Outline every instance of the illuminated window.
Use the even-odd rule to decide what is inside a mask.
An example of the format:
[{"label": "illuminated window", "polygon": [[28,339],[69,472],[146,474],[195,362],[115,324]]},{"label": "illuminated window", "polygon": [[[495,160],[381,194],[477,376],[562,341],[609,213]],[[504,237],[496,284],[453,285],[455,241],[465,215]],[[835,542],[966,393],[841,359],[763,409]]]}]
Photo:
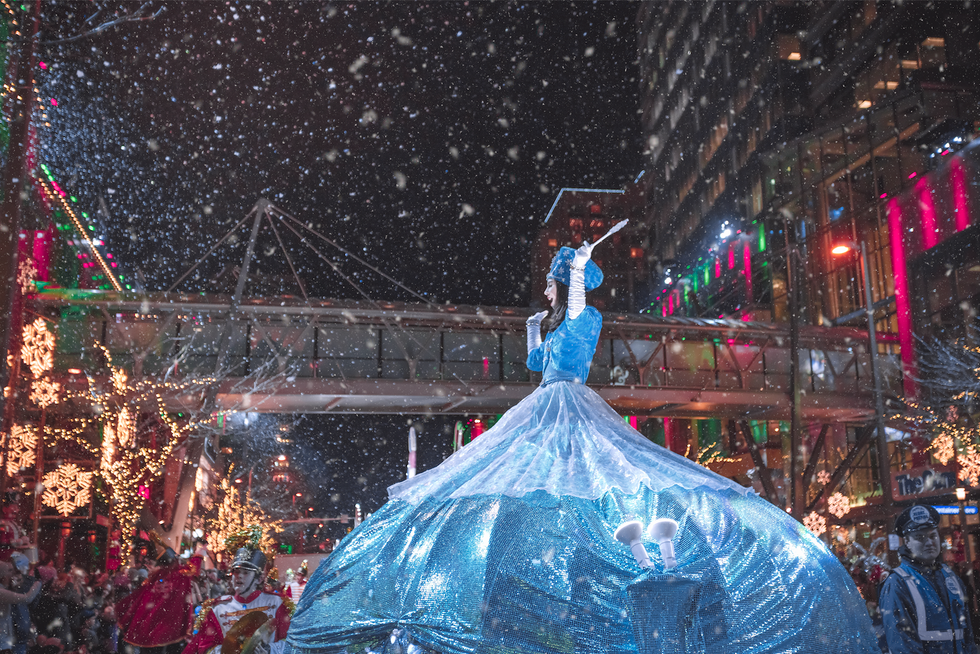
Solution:
[{"label": "illuminated window", "polygon": [[594,204],[590,205],[589,210],[591,214],[600,214],[602,213],[602,209],[601,205],[597,204]]},{"label": "illuminated window", "polygon": [[643,256],[643,252],[642,248],[635,248],[635,247],[630,249],[630,254],[631,258],[640,258]]},{"label": "illuminated window", "polygon": [[788,34],[779,34],[777,37],[778,58],[784,60],[791,60],[796,61],[800,59],[800,54],[801,50],[800,46],[799,39],[796,35]]},{"label": "illuminated window", "polygon": [[557,247],[558,244],[557,239],[549,239],[548,242],[548,246],[551,247]]},{"label": "illuminated window", "polygon": [[569,227],[574,230],[581,230],[583,224],[581,219],[569,219]]}]

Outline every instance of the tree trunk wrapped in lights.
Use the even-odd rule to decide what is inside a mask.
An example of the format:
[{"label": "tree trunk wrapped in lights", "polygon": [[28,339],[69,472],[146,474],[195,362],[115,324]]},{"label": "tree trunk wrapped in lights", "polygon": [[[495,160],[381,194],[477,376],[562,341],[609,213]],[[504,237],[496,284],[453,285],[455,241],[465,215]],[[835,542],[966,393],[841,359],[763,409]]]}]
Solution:
[{"label": "tree trunk wrapped in lights", "polygon": [[[283,531],[282,524],[265,513],[257,503],[246,493],[243,500],[241,491],[232,485],[227,478],[221,480],[222,501],[217,505],[214,517],[206,521],[208,546],[212,552],[220,553],[226,550],[226,540],[233,538],[252,526],[260,525],[262,530],[258,545],[265,552],[270,553],[274,552],[276,540],[275,535]],[[230,550],[230,555],[234,556],[234,551]]]}]

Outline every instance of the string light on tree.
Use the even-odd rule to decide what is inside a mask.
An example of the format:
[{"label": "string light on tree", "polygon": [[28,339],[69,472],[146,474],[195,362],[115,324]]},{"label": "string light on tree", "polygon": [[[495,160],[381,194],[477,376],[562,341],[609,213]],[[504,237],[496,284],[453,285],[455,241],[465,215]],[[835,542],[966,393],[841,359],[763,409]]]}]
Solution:
[{"label": "string light on tree", "polygon": [[827,503],[828,511],[838,518],[842,517],[850,511],[850,504],[847,496],[839,492],[836,492],[828,498]]},{"label": "string light on tree", "polygon": [[263,551],[270,552],[274,551],[275,541],[274,535],[283,531],[282,524],[268,516],[247,494],[243,500],[240,491],[225,478],[221,482],[222,500],[214,517],[206,521],[208,547],[213,552],[222,552],[225,547],[225,540],[231,537],[252,525],[262,525],[262,534],[259,545]]},{"label": "string light on tree", "polygon": [[44,489],[42,497],[42,501],[45,505],[55,509],[62,515],[66,517],[70,515],[77,509],[88,505],[91,498],[91,489],[93,472],[82,471],[76,464],[66,463],[44,476],[43,481]]},{"label": "string light on tree", "polygon": [[6,468],[8,476],[13,476],[17,474],[23,469],[33,466],[36,460],[37,436],[33,428],[28,426],[15,424],[12,428],[7,445],[7,461]]},{"label": "string light on tree", "polygon": [[21,356],[24,363],[30,368],[33,375],[38,378],[53,367],[53,353],[55,345],[55,336],[48,330],[46,320],[39,318],[32,323],[25,326],[23,330],[23,344],[21,350]]},{"label": "string light on tree", "polygon": [[814,535],[819,536],[825,533],[827,529],[827,522],[824,516],[812,511],[810,514],[804,517],[803,522],[804,526],[814,534]]}]

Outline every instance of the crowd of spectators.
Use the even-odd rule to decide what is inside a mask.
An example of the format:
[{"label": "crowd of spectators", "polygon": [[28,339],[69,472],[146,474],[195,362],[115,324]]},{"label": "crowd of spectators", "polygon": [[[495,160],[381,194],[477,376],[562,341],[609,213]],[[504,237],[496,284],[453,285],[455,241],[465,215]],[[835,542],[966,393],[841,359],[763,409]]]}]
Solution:
[{"label": "crowd of spectators", "polygon": [[[116,603],[140,587],[152,572],[152,561],[111,573],[89,573],[73,565],[60,572],[48,561],[33,565],[22,553],[14,552],[7,561],[0,562],[0,651],[9,650],[16,654],[137,654],[119,636],[114,609]],[[228,576],[212,568],[203,572],[194,582],[200,601],[229,594]]]}]

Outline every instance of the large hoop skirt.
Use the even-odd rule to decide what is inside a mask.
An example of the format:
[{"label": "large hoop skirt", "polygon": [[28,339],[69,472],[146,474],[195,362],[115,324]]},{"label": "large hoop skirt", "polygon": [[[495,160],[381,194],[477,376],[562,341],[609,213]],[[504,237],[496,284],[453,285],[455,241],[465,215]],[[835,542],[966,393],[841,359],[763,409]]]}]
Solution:
[{"label": "large hoop skirt", "polygon": [[[878,654],[879,650],[864,603],[844,568],[821,542],[794,519],[750,491],[652,443],[627,425],[598,395],[580,383],[560,382],[540,387],[504,415],[495,426],[434,469],[389,489],[390,501],[344,539],[312,576],[293,617],[287,641],[293,650],[307,654],[356,652],[533,653],[638,653],[626,588],[646,574],[612,533],[623,521],[669,517],[680,523],[675,542],[679,574],[716,589],[710,610],[725,626],[724,643],[689,642],[685,651],[746,653],[782,652]],[[656,568],[663,570],[657,545],[646,544]]]}]

